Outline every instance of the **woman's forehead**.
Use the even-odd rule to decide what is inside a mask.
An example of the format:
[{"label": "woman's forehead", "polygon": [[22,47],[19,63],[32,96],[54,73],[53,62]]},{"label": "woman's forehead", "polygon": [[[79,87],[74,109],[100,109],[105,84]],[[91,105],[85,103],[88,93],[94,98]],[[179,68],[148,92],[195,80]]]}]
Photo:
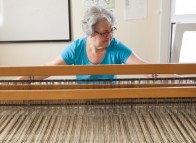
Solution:
[{"label": "woman's forehead", "polygon": [[101,30],[106,31],[107,30],[111,30],[112,26],[109,22],[105,21],[102,21],[98,23],[96,27],[96,30]]}]

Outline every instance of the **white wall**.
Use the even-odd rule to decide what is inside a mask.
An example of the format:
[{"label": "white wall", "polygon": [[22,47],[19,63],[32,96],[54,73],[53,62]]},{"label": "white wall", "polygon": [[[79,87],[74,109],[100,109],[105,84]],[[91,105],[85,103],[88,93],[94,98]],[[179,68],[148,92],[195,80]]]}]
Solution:
[{"label": "white wall", "polygon": [[[159,54],[160,50],[159,46],[160,40],[160,13],[159,15],[160,7],[160,0],[148,0],[148,14],[147,18],[139,20],[130,20],[126,21],[123,16],[124,4],[124,0],[115,0],[115,7],[114,11],[118,20],[118,22],[116,26],[118,30],[115,34],[115,37],[122,41],[129,46],[142,58],[154,63],[159,63],[160,56]],[[35,43],[0,43],[0,66],[19,66],[38,65],[42,65],[50,61],[54,58],[59,55],[61,51],[65,48],[68,43],[64,42],[37,42],[39,43],[33,42]],[[85,10],[82,6],[82,0],[71,0],[71,16],[72,36],[72,40],[85,36],[81,29],[80,22],[82,17]]]}]

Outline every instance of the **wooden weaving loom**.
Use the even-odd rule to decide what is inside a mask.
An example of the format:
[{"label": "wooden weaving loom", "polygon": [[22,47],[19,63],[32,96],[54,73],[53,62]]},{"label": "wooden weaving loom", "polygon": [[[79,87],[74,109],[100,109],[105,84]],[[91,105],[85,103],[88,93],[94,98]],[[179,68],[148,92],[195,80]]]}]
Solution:
[{"label": "wooden weaving loom", "polygon": [[[115,143],[132,142],[141,143],[150,142],[188,142],[192,143],[196,142],[196,64],[149,64],[147,65],[107,65],[85,66],[59,66],[15,67],[0,67],[0,76],[30,76],[31,80],[26,81],[8,80],[0,80],[0,141],[3,142],[88,142],[111,142]],[[155,76],[151,78],[138,78],[108,79],[104,80],[100,79],[90,80],[55,79],[47,80],[33,80],[34,76],[58,76],[81,75],[98,75],[101,74],[132,75],[159,74],[184,74],[188,77],[170,78],[160,78]]]}]

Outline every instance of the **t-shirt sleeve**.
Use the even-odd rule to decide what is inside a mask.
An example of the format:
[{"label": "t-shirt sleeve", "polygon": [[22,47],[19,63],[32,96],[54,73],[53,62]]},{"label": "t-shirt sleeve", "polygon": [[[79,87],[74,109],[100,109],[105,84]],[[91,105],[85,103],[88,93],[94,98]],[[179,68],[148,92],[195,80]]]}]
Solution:
[{"label": "t-shirt sleeve", "polygon": [[126,45],[119,41],[117,41],[116,46],[117,58],[118,56],[119,63],[126,63],[127,60],[132,53],[131,47],[130,49],[127,45]]},{"label": "t-shirt sleeve", "polygon": [[75,52],[76,44],[77,43],[73,42],[69,45],[62,51],[61,56],[63,60],[64,60],[67,65],[71,65],[76,63],[74,62]]}]

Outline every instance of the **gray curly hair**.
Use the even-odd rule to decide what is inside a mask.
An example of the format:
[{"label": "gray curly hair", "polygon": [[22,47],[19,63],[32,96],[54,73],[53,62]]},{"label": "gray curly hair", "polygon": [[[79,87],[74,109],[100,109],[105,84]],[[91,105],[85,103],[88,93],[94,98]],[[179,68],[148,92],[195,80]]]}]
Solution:
[{"label": "gray curly hair", "polygon": [[100,22],[105,20],[111,24],[113,26],[115,25],[116,21],[114,14],[110,11],[98,6],[93,6],[85,12],[82,22],[81,21],[83,31],[88,35],[92,35],[94,32],[96,25]]}]

